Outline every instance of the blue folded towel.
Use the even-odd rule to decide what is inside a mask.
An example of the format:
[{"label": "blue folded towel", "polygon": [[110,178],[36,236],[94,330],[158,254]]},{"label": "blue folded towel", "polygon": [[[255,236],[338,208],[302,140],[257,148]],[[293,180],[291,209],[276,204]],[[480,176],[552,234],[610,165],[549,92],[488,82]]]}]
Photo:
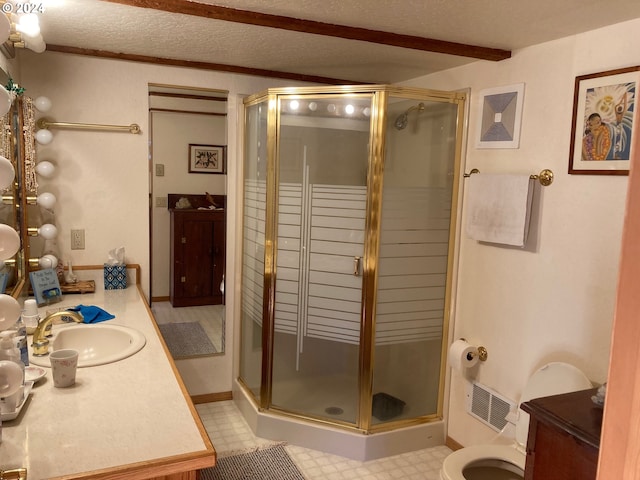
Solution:
[{"label": "blue folded towel", "polygon": [[115,316],[96,306],[91,306],[79,305],[68,310],[79,312],[83,317],[83,323],[97,323],[102,321],[109,320],[115,318]]}]

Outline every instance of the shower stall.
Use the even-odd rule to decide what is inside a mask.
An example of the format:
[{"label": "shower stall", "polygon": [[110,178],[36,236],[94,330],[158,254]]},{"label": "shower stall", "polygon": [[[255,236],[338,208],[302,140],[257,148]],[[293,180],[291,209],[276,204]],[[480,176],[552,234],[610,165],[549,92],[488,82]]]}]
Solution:
[{"label": "shower stall", "polygon": [[[443,400],[448,322],[451,293],[465,93],[379,85],[281,88],[254,95],[245,100],[243,187],[243,234],[239,376],[234,397],[257,434],[363,460],[444,443]],[[393,432],[405,432],[404,440],[393,437]]]}]

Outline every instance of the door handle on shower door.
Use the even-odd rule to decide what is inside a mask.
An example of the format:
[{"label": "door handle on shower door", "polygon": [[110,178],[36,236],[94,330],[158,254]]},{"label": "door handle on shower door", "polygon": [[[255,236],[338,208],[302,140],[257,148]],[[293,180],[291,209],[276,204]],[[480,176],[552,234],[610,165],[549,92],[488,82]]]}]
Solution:
[{"label": "door handle on shower door", "polygon": [[354,268],[353,275],[356,276],[360,276],[360,269],[361,261],[361,257],[357,256],[355,257],[354,258]]}]

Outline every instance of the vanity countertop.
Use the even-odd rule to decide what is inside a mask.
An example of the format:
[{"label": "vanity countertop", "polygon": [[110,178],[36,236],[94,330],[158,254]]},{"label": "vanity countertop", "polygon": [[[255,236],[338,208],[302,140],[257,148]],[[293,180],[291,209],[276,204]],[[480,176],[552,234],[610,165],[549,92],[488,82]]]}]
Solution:
[{"label": "vanity countertop", "polygon": [[[40,308],[41,318],[49,310],[78,305],[97,305],[116,317],[105,322],[136,328],[146,336],[146,345],[134,355],[114,363],[77,369],[76,385],[69,388],[54,388],[50,368],[45,368],[46,376],[35,384],[21,414],[14,420],[3,423],[0,462],[1,470],[26,467],[29,480],[57,479],[129,479],[170,478],[181,472],[189,472],[214,465],[215,451],[162,341],[143,297],[136,284],[125,289],[104,291],[102,279],[97,279],[95,293],[64,295],[61,303]],[[182,479],[195,477],[177,475]]]}]

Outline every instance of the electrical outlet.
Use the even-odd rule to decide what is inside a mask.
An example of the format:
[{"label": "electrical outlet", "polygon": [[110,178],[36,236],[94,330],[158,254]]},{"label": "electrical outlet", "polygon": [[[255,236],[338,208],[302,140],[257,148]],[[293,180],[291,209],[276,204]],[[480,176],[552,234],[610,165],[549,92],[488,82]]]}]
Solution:
[{"label": "electrical outlet", "polygon": [[158,207],[165,207],[166,209],[168,202],[166,195],[165,197],[156,197],[155,206]]},{"label": "electrical outlet", "polygon": [[84,229],[72,229],[71,232],[71,250],[81,250],[85,249],[85,233]]}]

